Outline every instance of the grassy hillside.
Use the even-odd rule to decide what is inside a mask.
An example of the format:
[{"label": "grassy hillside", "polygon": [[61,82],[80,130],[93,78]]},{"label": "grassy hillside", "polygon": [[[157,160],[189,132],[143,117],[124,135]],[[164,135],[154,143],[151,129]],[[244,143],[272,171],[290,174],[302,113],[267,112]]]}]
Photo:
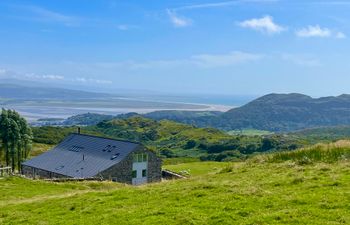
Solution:
[{"label": "grassy hillside", "polygon": [[[163,157],[167,158],[182,157],[180,161],[187,161],[183,157],[189,157],[205,160],[222,161],[242,160],[255,153],[276,151],[293,150],[299,147],[308,146],[320,142],[327,143],[350,137],[350,127],[341,127],[319,128],[305,130],[281,135],[255,130],[243,130],[241,134],[239,131],[228,133],[212,128],[197,128],[191,125],[182,124],[167,120],[158,121],[134,115],[123,119],[117,119],[101,122],[93,126],[82,127],[82,133],[121,139],[131,140],[141,142],[151,149],[157,152]],[[33,127],[34,138],[34,142],[40,144],[54,145],[58,143],[71,132],[76,132],[78,127]],[[37,145],[33,148],[35,156],[42,148]]]},{"label": "grassy hillside", "polygon": [[253,101],[241,107],[230,110],[222,115],[222,119],[226,122],[221,126],[226,126],[229,128],[252,128],[261,130],[280,131],[289,131],[322,126],[327,126],[350,125],[350,120],[349,111],[350,95],[343,95],[335,97],[312,98],[308,96],[300,94],[269,94]]},{"label": "grassy hillside", "polygon": [[289,133],[289,135],[291,135],[295,136],[300,139],[306,139],[314,143],[329,141],[333,141],[343,139],[349,138],[350,136],[350,126],[336,126],[334,127],[325,127],[311,128],[297,131]]},{"label": "grassy hillside", "polygon": [[251,129],[243,129],[241,130],[232,130],[227,132],[228,134],[233,135],[241,135],[254,136],[258,136],[269,135],[273,134],[273,132],[261,130]]},{"label": "grassy hillside", "polygon": [[205,160],[225,161],[230,160],[237,160],[246,158],[246,156],[256,152],[263,152],[284,149],[295,149],[298,144],[296,140],[283,136],[275,136],[267,137],[257,136],[237,135],[233,136],[219,130],[212,128],[197,128],[193,126],[174,122],[167,120],[158,121],[137,116],[124,119],[120,119],[102,122],[94,126],[85,128],[91,132],[101,133],[106,136],[131,140],[142,142],[151,149],[156,151],[166,157],[196,157]]},{"label": "grassy hillside", "polygon": [[274,153],[276,154],[267,155],[269,161],[274,162],[278,162],[290,160],[294,161],[300,164],[307,164],[315,162],[324,162],[333,163],[339,161],[346,160],[350,160],[350,140],[341,140],[334,143],[324,144],[318,144],[307,148],[303,148],[295,151],[285,151]]},{"label": "grassy hillside", "polygon": [[179,111],[160,111],[143,115],[146,117],[158,120],[167,119],[182,123],[190,124],[200,127],[214,127],[218,129],[229,131],[234,130],[245,130],[249,129],[262,130],[276,132],[287,132],[310,128],[326,126],[335,126],[350,125],[350,118],[349,114],[350,108],[350,95],[342,95],[335,97],[331,97],[313,98],[309,96],[301,94],[294,93],[292,94],[268,94],[252,101],[247,104],[240,107],[234,108],[224,113],[212,112],[200,112],[202,113]]},{"label": "grassy hillside", "polygon": [[[165,166],[169,169],[180,172],[185,171],[190,175],[188,179],[163,182],[136,187],[106,182],[99,183],[93,182],[71,183],[53,183],[15,178],[0,179],[0,224],[307,224],[350,224],[349,206],[350,198],[349,194],[350,186],[350,162],[344,157],[327,163],[314,160],[307,164],[295,164],[297,155],[275,162],[256,159],[245,162],[237,163],[197,162]],[[338,150],[329,145],[328,153],[333,154],[332,149]],[[297,154],[306,154],[309,150],[300,150]],[[343,154],[349,154],[348,150]],[[268,156],[273,158],[275,154]]]}]

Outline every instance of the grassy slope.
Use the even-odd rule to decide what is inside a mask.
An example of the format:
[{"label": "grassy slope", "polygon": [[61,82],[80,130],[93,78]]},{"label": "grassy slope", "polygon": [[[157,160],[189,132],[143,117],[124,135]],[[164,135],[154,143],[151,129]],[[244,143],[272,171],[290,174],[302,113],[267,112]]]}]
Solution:
[{"label": "grassy slope", "polygon": [[241,130],[232,130],[227,132],[228,134],[233,135],[241,135],[254,136],[258,135],[256,136],[270,135],[274,133],[272,132],[263,130],[249,129],[245,129]]},{"label": "grassy slope", "polygon": [[32,149],[30,153],[29,158],[37,156],[49,150],[55,146],[55,145],[46,144],[40,143],[36,143],[34,142],[32,146]]},{"label": "grassy slope", "polygon": [[264,224],[345,224],[350,223],[350,182],[350,164],[348,160],[344,160],[330,163],[315,162],[301,165],[292,160],[275,163],[257,160],[253,160],[243,163],[197,162],[165,166],[176,171],[186,171],[191,175],[188,179],[151,184],[138,187],[125,186],[106,182],[100,183],[72,183],[58,184],[15,178],[0,180],[0,207],[0,224],[131,224]]}]

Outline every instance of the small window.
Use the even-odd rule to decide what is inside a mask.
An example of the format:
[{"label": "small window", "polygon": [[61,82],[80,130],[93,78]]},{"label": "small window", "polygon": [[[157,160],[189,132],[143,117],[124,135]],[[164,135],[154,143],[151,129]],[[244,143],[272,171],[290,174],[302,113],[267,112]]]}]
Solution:
[{"label": "small window", "polygon": [[69,151],[78,152],[79,152],[84,149],[84,148],[80,146],[76,146],[74,145],[70,147]]},{"label": "small window", "polygon": [[64,166],[62,165],[60,166],[55,168],[55,170],[60,170],[64,168]]},{"label": "small window", "polygon": [[142,177],[147,177],[147,170],[145,169],[143,170],[142,171]]},{"label": "small window", "polygon": [[148,155],[146,154],[142,154],[143,156],[143,162],[147,162],[148,160]]},{"label": "small window", "polygon": [[142,159],[143,161],[142,155],[143,154],[138,154],[138,162],[143,162]]},{"label": "small window", "polygon": [[120,154],[121,153],[117,153],[113,155],[112,154],[111,160],[113,160],[117,158]]},{"label": "small window", "polygon": [[138,171],[134,170],[132,172],[132,178],[136,178],[137,176],[137,172]]},{"label": "small window", "polygon": [[111,152],[111,148],[110,150],[111,146],[112,145],[108,145],[101,151],[105,152],[106,151]]},{"label": "small window", "polygon": [[137,162],[138,160],[138,156],[139,155],[135,154],[133,156],[133,162]]},{"label": "small window", "polygon": [[146,154],[134,154],[133,157],[133,162],[147,162],[148,160],[148,155]]}]

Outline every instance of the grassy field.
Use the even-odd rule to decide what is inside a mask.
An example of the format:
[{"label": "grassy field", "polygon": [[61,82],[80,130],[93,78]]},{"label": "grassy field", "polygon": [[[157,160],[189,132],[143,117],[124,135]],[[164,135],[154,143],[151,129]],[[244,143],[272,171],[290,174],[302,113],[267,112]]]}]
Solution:
[{"label": "grassy field", "polygon": [[270,135],[274,133],[272,132],[263,130],[249,129],[244,129],[242,130],[232,130],[227,132],[228,134],[233,135],[242,135],[253,136],[257,136]]},{"label": "grassy field", "polygon": [[202,162],[183,163],[164,166],[168,169],[187,174],[188,179],[168,181],[136,187],[108,182],[52,183],[41,181],[36,181],[13,177],[0,179],[0,224],[177,224],[350,224],[350,161],[344,158],[331,162],[325,163],[311,158],[309,164],[299,164],[296,160],[287,159],[271,162],[258,158],[238,163]]},{"label": "grassy field", "polygon": [[31,153],[30,151],[30,156],[28,157],[34,157],[43,153],[49,150],[54,147],[54,145],[39,143],[33,143]]}]

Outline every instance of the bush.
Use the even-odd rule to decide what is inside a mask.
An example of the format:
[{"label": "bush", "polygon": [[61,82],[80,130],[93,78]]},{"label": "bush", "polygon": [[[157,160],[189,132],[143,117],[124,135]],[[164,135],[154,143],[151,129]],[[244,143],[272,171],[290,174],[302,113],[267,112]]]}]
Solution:
[{"label": "bush", "polygon": [[287,151],[275,153],[269,156],[269,162],[279,162],[291,160],[296,162],[300,165],[304,165],[309,164],[313,162],[322,162],[331,163],[336,162],[340,160],[349,160],[350,152],[350,141],[339,141],[329,144],[320,144],[313,146],[309,148],[305,148],[293,151]]}]

